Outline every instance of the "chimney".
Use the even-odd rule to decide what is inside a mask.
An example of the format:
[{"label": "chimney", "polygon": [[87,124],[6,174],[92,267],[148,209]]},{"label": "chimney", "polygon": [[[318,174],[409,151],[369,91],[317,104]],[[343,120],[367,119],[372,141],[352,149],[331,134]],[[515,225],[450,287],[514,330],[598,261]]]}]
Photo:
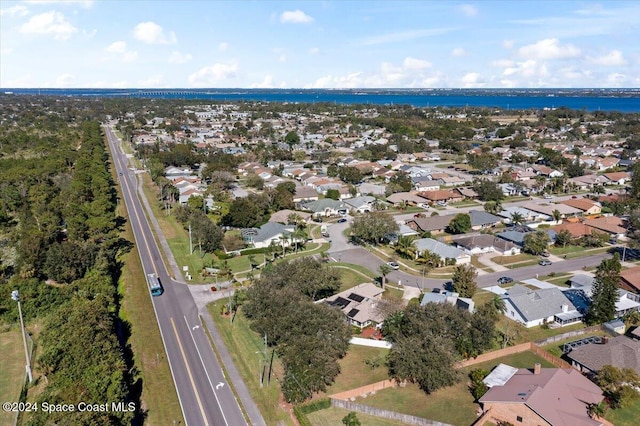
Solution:
[{"label": "chimney", "polygon": [[567,304],[562,304],[561,307],[562,313],[566,313],[568,312],[568,308],[569,308]]},{"label": "chimney", "polygon": [[534,366],[534,375],[536,375],[540,374],[541,370],[541,364],[539,363],[535,363]]}]

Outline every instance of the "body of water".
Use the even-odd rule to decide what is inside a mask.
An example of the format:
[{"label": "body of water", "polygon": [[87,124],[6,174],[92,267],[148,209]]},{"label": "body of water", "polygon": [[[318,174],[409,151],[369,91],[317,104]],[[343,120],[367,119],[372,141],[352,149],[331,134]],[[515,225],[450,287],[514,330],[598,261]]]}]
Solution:
[{"label": "body of water", "polygon": [[173,99],[197,99],[217,101],[241,101],[291,103],[325,103],[377,105],[409,105],[417,107],[484,107],[520,110],[531,110],[550,109],[564,107],[577,110],[598,111],[640,112],[640,89],[472,89],[396,90],[312,90],[276,89],[1,89],[6,94],[20,94],[74,97],[119,97]]}]

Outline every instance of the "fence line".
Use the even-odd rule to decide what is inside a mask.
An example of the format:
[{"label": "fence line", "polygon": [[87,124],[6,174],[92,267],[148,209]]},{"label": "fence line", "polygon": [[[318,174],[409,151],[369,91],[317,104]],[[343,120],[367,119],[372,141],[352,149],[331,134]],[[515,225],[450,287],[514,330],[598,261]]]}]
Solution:
[{"label": "fence line", "polygon": [[347,400],[353,398],[362,396],[380,390],[388,388],[397,386],[397,382],[391,379],[387,379],[382,381],[341,392],[330,396],[331,399]]},{"label": "fence line", "polygon": [[427,426],[451,426],[451,425],[427,419],[400,413],[351,402],[343,400],[331,398],[331,404],[333,407],[337,407],[374,416],[402,422],[410,425]]}]

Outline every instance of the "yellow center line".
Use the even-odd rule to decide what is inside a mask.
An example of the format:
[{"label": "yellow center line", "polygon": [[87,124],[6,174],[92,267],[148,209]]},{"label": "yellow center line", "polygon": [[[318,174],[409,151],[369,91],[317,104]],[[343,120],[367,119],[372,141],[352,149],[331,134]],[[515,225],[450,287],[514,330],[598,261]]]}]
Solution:
[{"label": "yellow center line", "polygon": [[207,418],[204,411],[202,403],[195,385],[192,374],[187,361],[184,350],[179,337],[173,317],[170,318],[170,319],[179,347],[190,381],[194,391],[201,414],[206,425],[209,425]]}]

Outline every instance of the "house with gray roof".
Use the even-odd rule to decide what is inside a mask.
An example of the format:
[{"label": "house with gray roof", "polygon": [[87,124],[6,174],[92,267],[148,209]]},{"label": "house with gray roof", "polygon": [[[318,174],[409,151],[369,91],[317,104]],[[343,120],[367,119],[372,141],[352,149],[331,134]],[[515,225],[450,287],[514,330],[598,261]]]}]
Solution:
[{"label": "house with gray roof", "polygon": [[299,209],[311,212],[313,217],[325,217],[336,216],[347,213],[347,209],[344,203],[341,201],[326,198],[313,201],[299,203]]},{"label": "house with gray roof", "polygon": [[384,290],[377,286],[371,283],[364,283],[351,288],[326,299],[326,303],[341,310],[350,324],[356,326],[361,329],[373,323],[382,323],[385,318],[383,311],[377,308],[380,301]]},{"label": "house with gray roof", "polygon": [[548,288],[536,290],[532,290],[521,285],[514,285],[506,294],[502,296],[506,306],[505,316],[523,324],[528,328],[554,322],[562,326],[575,323],[580,322],[583,316],[568,298],[564,294],[559,288]]},{"label": "house with gray roof", "polygon": [[600,369],[606,365],[610,365],[620,368],[630,368],[640,375],[640,341],[634,340],[624,336],[611,337],[603,338],[600,343],[589,343],[572,350],[566,355],[573,366],[583,373],[590,373],[597,374]]},{"label": "house with gray roof", "polygon": [[291,245],[291,235],[295,230],[294,225],[286,225],[275,222],[267,222],[259,228],[247,228],[242,230],[241,234],[247,244],[253,245],[254,248],[265,248],[269,246],[273,243],[286,247]]},{"label": "house with gray roof", "polygon": [[438,293],[430,292],[424,294],[420,304],[424,306],[430,303],[443,304],[447,303],[455,306],[461,309],[466,310],[470,312],[474,312],[475,305],[474,301],[470,298],[461,298],[458,293],[454,292],[446,291]]},{"label": "house with gray roof", "polygon": [[469,212],[471,220],[472,229],[477,230],[489,228],[494,226],[502,222],[504,220],[500,217],[484,211],[473,210]]},{"label": "house with gray roof", "polygon": [[521,248],[513,243],[489,234],[480,234],[478,235],[465,235],[461,237],[457,237],[453,242],[459,249],[463,250],[470,255],[495,252],[505,256],[510,256],[520,254]]},{"label": "house with gray roof", "polygon": [[344,204],[353,212],[363,213],[370,212],[374,210],[375,197],[366,195],[367,196],[356,197],[344,200]]},{"label": "house with gray roof", "polygon": [[544,221],[552,219],[552,217],[545,214],[533,211],[522,207],[514,206],[510,206],[503,209],[498,215],[504,218],[504,223],[510,223],[514,213],[518,214],[522,217],[524,222],[531,222]]},{"label": "house with gray roof", "polygon": [[[509,241],[521,247],[524,245],[524,240],[525,236],[535,231],[525,227],[515,227],[502,232],[496,234],[496,236],[507,241]],[[550,229],[542,229],[548,234],[550,240],[550,244],[554,243],[556,236],[556,232]]]},{"label": "house with gray roof", "polygon": [[414,241],[416,249],[416,255],[419,256],[425,251],[437,254],[443,261],[446,259],[451,259],[455,260],[455,264],[469,264],[471,261],[471,256],[463,251],[455,247],[430,238],[422,238]]}]

